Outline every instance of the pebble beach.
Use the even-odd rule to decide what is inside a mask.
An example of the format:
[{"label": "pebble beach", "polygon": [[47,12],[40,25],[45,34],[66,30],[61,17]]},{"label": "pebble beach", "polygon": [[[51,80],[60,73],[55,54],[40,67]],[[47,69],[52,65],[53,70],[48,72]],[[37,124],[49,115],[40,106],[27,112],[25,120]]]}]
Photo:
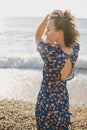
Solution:
[{"label": "pebble beach", "polygon": [[[34,112],[35,108],[35,104],[30,102],[16,100],[12,100],[2,99],[4,100],[0,100],[0,130],[36,130],[35,114]],[[72,122],[70,126],[70,130],[87,130],[87,106],[83,105],[82,106],[74,105],[70,105],[70,112],[72,113],[71,118],[71,122]]]}]

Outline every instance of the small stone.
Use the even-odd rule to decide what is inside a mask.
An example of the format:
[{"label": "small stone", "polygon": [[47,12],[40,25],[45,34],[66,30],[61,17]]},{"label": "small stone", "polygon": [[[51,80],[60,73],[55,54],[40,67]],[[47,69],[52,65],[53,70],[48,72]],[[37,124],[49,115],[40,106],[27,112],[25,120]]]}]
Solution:
[{"label": "small stone", "polygon": [[[21,101],[11,100],[10,101],[6,100],[0,100],[0,130],[36,130],[36,125],[35,108],[35,104],[33,103]],[[71,119],[72,124],[70,126],[70,130],[86,130],[87,128],[87,107],[85,105],[81,106],[76,106],[72,105],[71,104],[70,109],[71,114],[72,112]]]}]

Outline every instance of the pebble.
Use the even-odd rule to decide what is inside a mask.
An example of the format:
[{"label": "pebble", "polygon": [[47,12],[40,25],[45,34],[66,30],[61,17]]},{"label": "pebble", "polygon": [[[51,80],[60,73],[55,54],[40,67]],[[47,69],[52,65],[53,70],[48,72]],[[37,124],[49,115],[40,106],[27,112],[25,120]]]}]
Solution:
[{"label": "pebble", "polygon": [[[34,114],[35,110],[35,105],[34,103],[22,101],[12,100],[2,99],[4,100],[0,100],[0,130],[36,130],[36,126],[35,113]],[[71,122],[72,122],[70,126],[70,129],[68,130],[87,130],[87,106],[83,105],[83,106],[70,105],[70,112],[72,113],[71,118]]]}]

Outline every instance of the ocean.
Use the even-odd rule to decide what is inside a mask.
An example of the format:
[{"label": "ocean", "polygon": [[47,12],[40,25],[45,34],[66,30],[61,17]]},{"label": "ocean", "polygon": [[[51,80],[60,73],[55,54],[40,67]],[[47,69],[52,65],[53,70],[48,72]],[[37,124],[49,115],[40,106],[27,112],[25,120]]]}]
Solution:
[{"label": "ocean", "polygon": [[[9,99],[22,100],[27,101],[36,102],[37,95],[40,88],[40,87],[42,76],[43,62],[38,52],[37,53],[37,48],[35,42],[35,33],[38,26],[41,22],[43,18],[39,17],[2,17],[4,18],[0,18],[0,99],[6,98]],[[80,33],[80,37],[79,41],[80,47],[79,57],[77,62],[75,66],[75,71],[76,75],[74,79],[73,80],[69,82],[67,87],[70,95],[70,103],[87,104],[87,100],[86,102],[87,96],[87,72],[87,23],[87,19],[80,19],[82,18],[76,20],[79,31]]]}]

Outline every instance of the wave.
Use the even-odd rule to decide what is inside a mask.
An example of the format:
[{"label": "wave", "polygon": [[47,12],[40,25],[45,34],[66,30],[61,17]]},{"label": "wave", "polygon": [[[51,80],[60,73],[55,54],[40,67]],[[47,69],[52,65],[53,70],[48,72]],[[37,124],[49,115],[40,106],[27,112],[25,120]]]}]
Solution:
[{"label": "wave", "polygon": [[[25,69],[42,69],[43,65],[43,62],[41,58],[39,57],[27,58],[13,57],[7,57],[3,58],[0,58],[0,68],[10,68]],[[83,59],[79,59],[76,63],[75,68],[78,69],[83,69],[87,70],[87,60]]]},{"label": "wave", "polygon": [[76,69],[81,69],[84,70],[82,69],[87,70],[87,59],[78,59],[75,66]]},{"label": "wave", "polygon": [[26,58],[28,59],[24,58],[14,57],[9,58],[5,57],[5,58],[0,59],[0,68],[11,68],[24,69],[31,69],[29,68],[34,69],[41,69],[43,64],[41,60],[37,57],[31,59],[29,58],[30,59]]}]

